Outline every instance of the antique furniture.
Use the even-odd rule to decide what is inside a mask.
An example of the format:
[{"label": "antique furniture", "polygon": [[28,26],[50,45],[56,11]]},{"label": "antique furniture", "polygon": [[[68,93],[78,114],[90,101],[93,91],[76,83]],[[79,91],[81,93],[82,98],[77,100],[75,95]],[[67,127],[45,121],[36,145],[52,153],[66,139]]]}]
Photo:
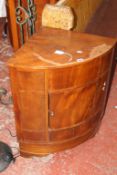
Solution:
[{"label": "antique furniture", "polygon": [[75,23],[73,29],[80,32],[84,31],[88,23],[96,10],[100,5],[103,1],[104,0],[95,0],[97,1],[91,0],[44,0],[7,0],[7,4],[8,18],[10,33],[12,44],[15,50],[17,50],[32,34],[38,31],[41,25],[41,16],[43,8],[47,3],[50,4],[56,4],[61,7],[66,6],[70,7],[74,14],[75,19]]},{"label": "antique furniture", "polygon": [[110,82],[113,60],[115,44],[115,40],[114,39],[70,31],[41,27],[38,33],[31,37],[22,48],[18,50],[8,63],[14,104],[15,117],[17,134],[20,148],[20,152],[22,156],[43,155],[71,148],[94,136],[99,128],[105,109]]}]

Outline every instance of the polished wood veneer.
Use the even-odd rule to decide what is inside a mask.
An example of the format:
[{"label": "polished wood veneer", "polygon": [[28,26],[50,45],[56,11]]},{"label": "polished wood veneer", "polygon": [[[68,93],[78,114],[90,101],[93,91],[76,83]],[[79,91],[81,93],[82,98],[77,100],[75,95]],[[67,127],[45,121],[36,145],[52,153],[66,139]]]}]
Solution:
[{"label": "polished wood veneer", "polygon": [[116,41],[114,39],[74,32],[47,28],[40,28],[39,33],[30,38],[28,42],[20,49],[15,54],[8,62],[14,105],[17,135],[20,146],[20,152],[22,156],[43,155],[71,148],[81,143],[95,135],[100,125],[100,123],[104,113],[107,99],[107,94],[109,89],[115,45]]}]

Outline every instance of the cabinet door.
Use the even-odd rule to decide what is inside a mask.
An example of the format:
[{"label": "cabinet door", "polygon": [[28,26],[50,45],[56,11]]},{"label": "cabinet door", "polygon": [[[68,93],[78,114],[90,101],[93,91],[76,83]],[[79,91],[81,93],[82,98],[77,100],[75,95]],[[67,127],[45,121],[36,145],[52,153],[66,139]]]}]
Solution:
[{"label": "cabinet door", "polygon": [[71,127],[83,121],[89,117],[91,117],[90,116],[92,112],[93,101],[95,96],[96,88],[96,83],[93,83],[83,88],[67,89],[61,92],[51,93],[49,95],[49,126],[51,129],[64,128]]}]

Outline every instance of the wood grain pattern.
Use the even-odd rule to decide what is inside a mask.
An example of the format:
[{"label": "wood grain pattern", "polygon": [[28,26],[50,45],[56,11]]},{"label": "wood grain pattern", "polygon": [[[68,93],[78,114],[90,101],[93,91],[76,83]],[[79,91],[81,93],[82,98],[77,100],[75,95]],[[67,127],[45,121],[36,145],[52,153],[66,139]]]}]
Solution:
[{"label": "wood grain pattern", "polygon": [[[102,37],[75,32],[45,28],[40,28],[39,33],[31,37],[27,43],[20,49],[16,53],[9,61],[8,63],[11,80],[11,84],[14,102],[16,125],[17,133],[20,146],[20,151],[22,156],[39,155],[43,155],[73,147],[94,136],[98,129],[105,110],[105,107],[107,99],[107,94],[110,84],[110,78],[113,62],[113,56],[116,41],[114,39]],[[59,50],[72,54],[72,60],[69,62],[69,56],[65,54],[61,55],[54,54],[56,50]],[[94,48],[98,48],[95,53],[99,52],[98,56],[90,57],[90,54]],[[100,52],[99,46],[104,44],[108,46],[107,49]],[[36,55],[41,55],[44,59],[49,60],[46,62],[39,59]],[[61,63],[56,65],[52,63],[54,62]]]},{"label": "wood grain pattern", "polygon": [[72,7],[73,11],[74,11],[75,19],[75,27],[74,25],[75,29],[73,29],[81,32],[83,32],[84,31],[88,23],[95,12],[100,5],[103,1],[104,0],[95,0],[97,1],[91,0],[66,0],[66,4],[65,2],[64,4],[69,6]]}]

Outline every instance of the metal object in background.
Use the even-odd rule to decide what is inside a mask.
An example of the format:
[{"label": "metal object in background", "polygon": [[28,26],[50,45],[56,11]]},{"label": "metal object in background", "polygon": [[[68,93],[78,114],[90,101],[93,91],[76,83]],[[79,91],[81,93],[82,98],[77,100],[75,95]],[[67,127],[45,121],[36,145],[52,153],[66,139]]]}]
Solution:
[{"label": "metal object in background", "polygon": [[31,36],[35,31],[35,22],[37,17],[36,8],[33,0],[27,0],[27,10],[26,8],[22,6],[21,0],[18,0],[18,5],[16,9],[16,21],[20,28],[21,44],[24,44],[24,38],[23,25],[26,24],[27,26],[27,31],[29,36]]},{"label": "metal object in background", "polygon": [[10,96],[8,96],[7,90],[4,88],[0,87],[0,103],[4,105],[7,105],[12,104],[12,97]]},{"label": "metal object in background", "polygon": [[15,159],[13,155],[12,151],[8,144],[4,143],[5,142],[0,141],[0,172],[4,171],[9,165],[10,163],[15,161]]}]

